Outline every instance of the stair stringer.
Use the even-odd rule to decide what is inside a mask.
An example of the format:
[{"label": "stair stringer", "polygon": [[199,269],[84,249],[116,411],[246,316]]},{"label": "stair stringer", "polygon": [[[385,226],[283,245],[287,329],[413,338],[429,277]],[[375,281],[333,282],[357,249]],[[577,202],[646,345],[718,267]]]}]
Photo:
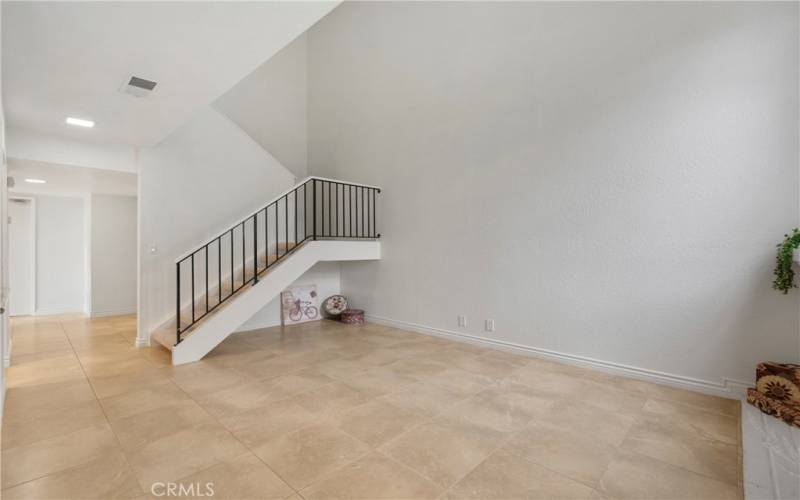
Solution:
[{"label": "stair stringer", "polygon": [[347,241],[319,240],[307,242],[284,261],[269,270],[258,283],[238,292],[235,298],[225,307],[203,319],[182,342],[172,348],[172,365],[178,365],[198,361],[232,333],[318,262],[327,261],[351,261],[380,259],[380,241]]}]

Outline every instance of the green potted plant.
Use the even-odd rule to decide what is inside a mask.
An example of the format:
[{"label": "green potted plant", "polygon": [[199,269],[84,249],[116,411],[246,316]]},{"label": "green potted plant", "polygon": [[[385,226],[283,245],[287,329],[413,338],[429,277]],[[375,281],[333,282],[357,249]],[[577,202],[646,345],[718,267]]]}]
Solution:
[{"label": "green potted plant", "polygon": [[794,279],[793,261],[798,258],[797,251],[800,246],[800,231],[796,227],[790,235],[785,235],[785,239],[777,245],[776,265],[774,271],[775,278],[772,285],[774,289],[786,294],[793,288],[797,288]]}]

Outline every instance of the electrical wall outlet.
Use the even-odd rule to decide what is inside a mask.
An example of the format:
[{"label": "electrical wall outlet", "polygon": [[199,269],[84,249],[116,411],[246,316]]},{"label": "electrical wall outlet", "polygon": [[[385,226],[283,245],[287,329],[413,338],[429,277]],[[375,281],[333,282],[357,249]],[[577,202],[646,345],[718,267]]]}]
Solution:
[{"label": "electrical wall outlet", "polygon": [[461,327],[465,328],[467,325],[467,320],[466,316],[460,315],[458,317],[458,326]]},{"label": "electrical wall outlet", "polygon": [[493,319],[486,319],[485,322],[485,331],[488,332],[493,332],[495,329],[495,323]]}]

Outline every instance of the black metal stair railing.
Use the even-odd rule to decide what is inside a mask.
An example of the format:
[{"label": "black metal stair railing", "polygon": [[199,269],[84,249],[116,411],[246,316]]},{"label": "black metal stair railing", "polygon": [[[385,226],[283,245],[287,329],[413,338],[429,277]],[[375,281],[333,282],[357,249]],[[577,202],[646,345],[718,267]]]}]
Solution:
[{"label": "black metal stair railing", "polygon": [[377,227],[377,196],[382,191],[376,187],[315,177],[310,177],[253,214],[233,226],[194,251],[176,260],[176,344],[181,342],[182,334],[248,284],[257,284],[260,276],[308,240],[326,239],[380,239]]}]

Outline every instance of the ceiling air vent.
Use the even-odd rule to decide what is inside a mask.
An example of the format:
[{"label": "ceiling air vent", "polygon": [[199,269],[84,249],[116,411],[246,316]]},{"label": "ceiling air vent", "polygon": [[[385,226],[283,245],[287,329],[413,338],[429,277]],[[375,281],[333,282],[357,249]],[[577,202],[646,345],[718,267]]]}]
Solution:
[{"label": "ceiling air vent", "polygon": [[157,82],[151,81],[140,77],[132,76],[128,82],[123,86],[122,91],[136,97],[146,97],[151,93],[157,84]]}]

